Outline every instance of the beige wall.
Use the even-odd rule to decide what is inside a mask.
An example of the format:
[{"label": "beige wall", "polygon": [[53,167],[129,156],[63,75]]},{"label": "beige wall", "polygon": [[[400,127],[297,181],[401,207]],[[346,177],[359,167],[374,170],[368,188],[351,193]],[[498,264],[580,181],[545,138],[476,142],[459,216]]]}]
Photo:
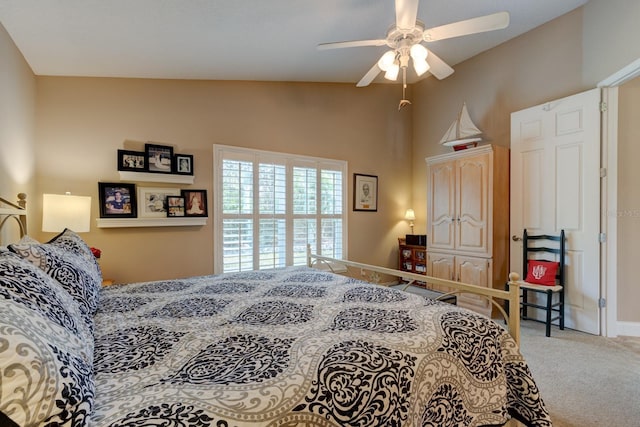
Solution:
[{"label": "beige wall", "polygon": [[[425,157],[451,150],[437,144],[465,100],[471,116],[483,132],[485,140],[494,144],[509,145],[510,125],[510,113],[531,106],[596,87],[597,83],[640,57],[640,29],[637,25],[640,15],[640,3],[636,0],[591,0],[588,4],[517,38],[456,66],[454,75],[443,81],[427,79],[414,86],[413,194],[417,231],[426,232],[426,170]],[[628,258],[640,239],[640,231],[624,224],[619,228],[618,299],[619,320],[640,322],[640,314],[637,310],[638,292],[633,280],[622,280],[634,276],[635,270],[632,260],[620,255],[622,248],[626,248]],[[632,120],[620,123],[620,157],[628,161],[637,161],[637,153],[627,146],[638,139],[626,139],[626,135],[637,130],[625,129]],[[622,184],[618,195],[631,210],[640,205],[640,194],[628,193],[623,195]],[[637,90],[627,96],[631,98],[638,96]],[[633,185],[638,179],[634,176],[632,181],[625,185]],[[619,180],[626,180],[628,176],[621,176]]]},{"label": "beige wall", "polygon": [[[13,201],[17,200],[16,196],[18,192],[33,193],[35,172],[34,147],[35,143],[33,133],[34,129],[36,85],[32,71],[1,24],[0,27],[0,196]],[[4,235],[7,239],[16,237],[17,230],[7,228]],[[36,226],[32,220],[30,226],[32,230]]]},{"label": "beige wall", "polygon": [[640,157],[640,99],[640,78],[637,78],[619,87],[618,183],[618,207],[615,213],[618,219],[617,278],[620,284],[618,292],[618,321],[640,321],[640,317],[638,313],[638,301],[640,301],[640,286],[638,286],[637,271],[635,267],[640,239],[640,182],[640,169],[637,164]]},{"label": "beige wall", "polygon": [[456,66],[454,74],[446,80],[438,81],[432,78],[423,81],[414,87],[415,96],[413,162],[413,198],[420,230],[426,233],[426,157],[451,151],[449,147],[440,146],[439,142],[465,101],[472,119],[483,132],[483,141],[498,145],[510,146],[510,113],[552,99],[562,97],[586,89],[581,83],[582,50],[581,41],[582,9],[578,9],[500,46]]},{"label": "beige wall", "polygon": [[[93,197],[93,216],[98,217],[97,181],[117,182],[116,153],[119,148],[143,150],[145,141],[173,145],[176,152],[195,154],[195,182],[190,188],[208,189],[210,211],[212,206],[212,145],[221,144],[347,160],[349,173],[349,257],[357,261],[394,266],[398,236],[409,231],[402,217],[410,202],[411,158],[410,112],[397,112],[398,92],[393,85],[378,85],[362,90],[346,84],[311,84],[43,77],[37,77],[37,194],[70,192]],[[84,236],[89,243],[103,250],[102,266],[106,277],[120,281],[147,280],[212,273],[213,269],[212,217],[204,227],[167,227],[112,229],[97,229],[93,223],[91,232]],[[352,212],[351,193],[353,172],[379,176],[379,212]],[[172,187],[164,184],[137,183],[145,186]]]}]

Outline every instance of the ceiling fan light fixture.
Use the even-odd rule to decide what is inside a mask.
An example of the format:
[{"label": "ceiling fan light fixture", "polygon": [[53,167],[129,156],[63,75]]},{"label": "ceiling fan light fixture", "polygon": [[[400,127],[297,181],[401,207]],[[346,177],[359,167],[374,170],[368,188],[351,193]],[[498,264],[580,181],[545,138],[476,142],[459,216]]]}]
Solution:
[{"label": "ceiling fan light fixture", "polygon": [[410,55],[411,57],[414,61],[421,60],[425,61],[428,55],[428,51],[424,46],[419,43],[412,45],[410,49]]},{"label": "ceiling fan light fixture", "polygon": [[428,71],[430,67],[428,63],[427,63],[425,59],[418,59],[420,60],[413,59],[413,66],[415,71],[418,76],[421,76]]},{"label": "ceiling fan light fixture", "polygon": [[397,63],[393,63],[386,71],[384,77],[388,80],[394,81],[397,79],[399,72],[400,67]]},{"label": "ceiling fan light fixture", "polygon": [[390,50],[383,54],[382,56],[379,60],[378,63],[378,67],[383,71],[388,71],[394,64],[396,53],[394,50]]}]

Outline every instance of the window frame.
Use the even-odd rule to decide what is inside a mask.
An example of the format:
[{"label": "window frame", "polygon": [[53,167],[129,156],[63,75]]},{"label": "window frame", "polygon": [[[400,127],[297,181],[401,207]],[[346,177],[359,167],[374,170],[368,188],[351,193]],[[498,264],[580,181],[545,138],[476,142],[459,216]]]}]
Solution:
[{"label": "window frame", "polygon": [[[348,233],[347,225],[348,221],[348,166],[347,161],[293,154],[217,144],[213,144],[213,224],[214,274],[219,274],[223,272],[224,261],[223,240],[223,221],[230,216],[222,213],[223,192],[222,181],[223,160],[227,159],[251,162],[254,168],[253,185],[254,190],[259,180],[255,172],[261,163],[285,165],[286,175],[286,211],[284,215],[274,215],[274,218],[284,217],[286,225],[285,229],[286,241],[285,266],[293,265],[293,245],[294,241],[293,230],[294,219],[307,217],[315,218],[319,225],[323,218],[337,218],[342,220],[342,231],[341,242],[343,259],[348,259],[347,249]],[[293,167],[315,168],[317,172],[317,209],[315,214],[293,214]],[[341,174],[341,214],[322,214],[320,205],[321,193],[321,175],[323,170],[335,171]],[[253,198],[253,213],[235,216],[253,219],[253,242],[259,241],[259,231],[257,226],[263,214],[259,213],[258,194],[254,191]],[[253,270],[259,269],[260,260],[259,253],[260,246],[253,244]],[[321,228],[316,229],[316,247],[312,248],[312,252],[321,254]]]}]

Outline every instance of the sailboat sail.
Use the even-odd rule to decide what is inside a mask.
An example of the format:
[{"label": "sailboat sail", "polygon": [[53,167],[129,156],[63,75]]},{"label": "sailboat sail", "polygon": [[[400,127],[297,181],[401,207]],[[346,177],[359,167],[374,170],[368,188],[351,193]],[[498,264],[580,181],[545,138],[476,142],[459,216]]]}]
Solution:
[{"label": "sailboat sail", "polygon": [[478,129],[471,119],[466,108],[466,103],[463,103],[463,106],[455,121],[451,125],[443,137],[440,142],[443,145],[448,146],[471,145],[475,146],[477,142],[481,140],[480,136],[482,132]]}]

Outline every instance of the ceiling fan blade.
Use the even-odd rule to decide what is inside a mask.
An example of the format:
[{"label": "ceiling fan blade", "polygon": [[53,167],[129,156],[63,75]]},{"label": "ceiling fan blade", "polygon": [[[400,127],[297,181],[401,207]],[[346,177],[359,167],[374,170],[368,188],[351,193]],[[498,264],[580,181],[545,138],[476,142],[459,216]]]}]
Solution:
[{"label": "ceiling fan blade", "polygon": [[508,12],[497,13],[448,24],[428,29],[424,31],[423,36],[424,41],[430,42],[472,34],[484,32],[506,28],[509,24],[510,17]]},{"label": "ceiling fan blade", "polygon": [[451,67],[435,54],[430,49],[426,60],[430,66],[429,71],[432,74],[438,79],[441,80],[451,75],[455,70]]},{"label": "ceiling fan blade", "polygon": [[356,86],[358,87],[362,87],[367,86],[374,80],[381,71],[376,62],[373,66],[361,79],[357,84]]},{"label": "ceiling fan blade", "polygon": [[375,40],[363,40],[349,41],[337,42],[323,43],[318,45],[317,48],[319,50],[324,50],[340,48],[358,47],[369,46],[381,46],[386,45],[386,39],[377,39]]},{"label": "ceiling fan blade", "polygon": [[419,0],[395,0],[396,20],[396,27],[400,29],[413,29],[416,25],[418,6]]}]

